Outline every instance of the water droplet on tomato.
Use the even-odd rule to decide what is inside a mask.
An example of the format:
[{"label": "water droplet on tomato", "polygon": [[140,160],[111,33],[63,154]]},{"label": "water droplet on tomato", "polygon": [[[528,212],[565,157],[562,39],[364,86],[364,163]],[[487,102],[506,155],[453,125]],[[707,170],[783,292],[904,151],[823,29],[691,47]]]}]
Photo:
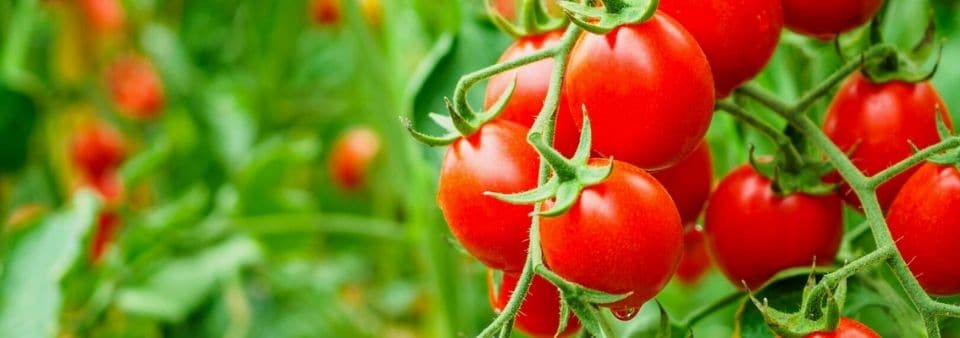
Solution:
[{"label": "water droplet on tomato", "polygon": [[628,321],[635,317],[639,312],[639,308],[617,308],[615,309],[611,309],[611,313],[618,319],[622,321]]}]

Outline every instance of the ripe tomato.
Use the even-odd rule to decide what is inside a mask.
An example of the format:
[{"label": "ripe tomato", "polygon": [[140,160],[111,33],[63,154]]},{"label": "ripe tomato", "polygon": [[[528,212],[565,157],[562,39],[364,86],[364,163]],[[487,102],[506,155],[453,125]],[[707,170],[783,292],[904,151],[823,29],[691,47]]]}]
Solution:
[{"label": "ripe tomato", "polygon": [[368,169],[371,163],[376,157],[380,150],[380,138],[376,132],[366,127],[357,127],[347,131],[336,140],[331,151],[328,163],[332,180],[339,188],[349,191],[357,190],[364,185]]},{"label": "ripe tomato", "polygon": [[680,213],[683,224],[687,225],[695,222],[703,209],[712,187],[713,171],[709,146],[704,142],[694,150],[692,154],[673,167],[655,172],[650,173],[666,188]]},{"label": "ripe tomato", "polygon": [[706,55],[711,67],[718,97],[727,97],[732,90],[755,76],[762,70],[769,60],[778,43],[783,24],[783,13],[780,0],[707,0],[662,0],[658,8],[678,21],[694,36]]},{"label": "ripe tomato", "polygon": [[[858,73],[851,76],[840,88],[827,113],[824,131],[835,144],[845,151],[851,151],[851,159],[864,174],[873,175],[913,154],[912,144],[921,149],[936,143],[940,140],[936,127],[936,111],[938,107],[945,122],[952,126],[945,103],[929,81],[913,84],[898,81],[875,85]],[[916,169],[911,169],[880,186],[877,193],[882,209],[887,210],[900,188]],[[843,186],[844,200],[856,207],[860,206],[859,198],[847,187]],[[831,180],[839,180],[835,175]]]},{"label": "ripe tomato", "polygon": [[90,262],[94,264],[99,262],[106,250],[108,245],[111,243],[120,224],[120,217],[114,212],[107,211],[109,212],[102,212],[98,217],[97,223],[91,240],[90,255]]},{"label": "ripe tomato", "polygon": [[756,289],[777,273],[788,268],[810,266],[816,258],[817,264],[826,265],[831,264],[839,248],[843,233],[842,212],[842,203],[838,195],[815,196],[799,193],[781,196],[774,192],[771,181],[757,173],[751,165],[744,165],[734,171],[721,181],[708,203],[705,224],[708,247],[721,271],[738,287],[742,287],[741,281],[745,281],[749,288]]},{"label": "ripe tomato", "polygon": [[903,257],[909,264],[911,270],[925,290],[932,294],[945,296],[960,294],[960,254],[956,249],[956,242],[960,235],[960,172],[955,166],[939,165],[930,163],[923,166],[908,180],[891,206],[887,219],[889,229]]},{"label": "ripe tomato", "polygon": [[883,0],[850,0],[826,2],[805,0],[782,0],[785,25],[791,30],[797,33],[821,39],[830,39],[834,36],[851,30],[864,24],[872,18],[881,7]]},{"label": "ripe tomato", "polygon": [[[640,24],[618,27],[605,35],[583,34],[571,53],[563,89],[572,112],[580,112],[582,104],[586,106],[594,132],[593,142],[594,150],[605,156],[611,156],[648,170],[664,169],[678,162],[691,153],[703,137],[711,120],[714,106],[714,86],[710,68],[706,58],[694,38],[678,23],[668,16],[658,12],[650,20]],[[579,127],[582,122],[582,115],[574,113],[573,117]]]},{"label": "ripe tomato", "polygon": [[[554,63],[554,59],[545,59],[507,72],[501,73],[491,78],[486,91],[484,103],[486,110],[493,106],[510,84],[516,78],[516,85],[510,100],[501,114],[501,118],[518,123],[528,128],[532,126],[543,105],[547,95]],[[575,125],[564,96],[562,94],[558,109],[555,133],[555,145],[564,155],[572,156],[576,149],[579,137],[579,131]],[[524,56],[554,45],[561,39],[563,32],[555,31],[540,35],[520,38],[509,47],[500,58],[499,62],[504,62]]]},{"label": "ripe tomato", "polygon": [[697,227],[691,227],[685,230],[684,237],[684,249],[682,258],[676,274],[677,279],[682,283],[688,285],[693,285],[698,283],[704,276],[710,268],[710,261],[709,254],[704,239],[705,237],[701,228]]},{"label": "ripe tomato", "polygon": [[[529,336],[540,338],[554,337],[560,323],[560,297],[558,289],[548,281],[539,276],[535,276],[521,305],[514,323],[515,327]],[[519,279],[519,274],[503,273],[501,282],[498,289],[494,281],[494,273],[491,269],[488,273],[488,297],[491,305],[498,314],[504,309],[513,293]],[[573,335],[581,326],[579,320],[571,313],[568,318],[568,325],[560,336],[564,337]]]},{"label": "ripe tomato", "polygon": [[486,124],[473,135],[456,141],[448,149],[441,168],[437,198],[439,206],[453,234],[468,252],[490,268],[513,272],[521,271],[526,259],[531,219],[532,205],[513,205],[482,194],[486,192],[515,193],[530,190],[538,184],[539,156],[526,142],[527,129],[513,122],[498,120]]},{"label": "ripe tomato", "polygon": [[109,34],[119,32],[124,28],[126,20],[124,10],[121,4],[118,0],[81,0],[79,4],[87,20],[96,33]]},{"label": "ripe tomato", "polygon": [[99,177],[116,168],[124,159],[126,155],[125,141],[119,132],[111,126],[102,122],[94,122],[79,127],[73,136],[70,145],[70,155],[73,163],[85,176],[94,177]]},{"label": "ripe tomato", "polygon": [[848,318],[841,318],[837,328],[832,332],[821,332],[809,334],[804,338],[880,338],[879,334],[875,332],[861,323]]},{"label": "ripe tomato", "polygon": [[680,259],[680,265],[677,269],[677,280],[686,285],[693,285],[699,283],[700,281],[710,268],[710,254],[707,250],[707,245],[704,241],[703,229],[696,227],[692,227],[685,230],[683,234],[683,258]]},{"label": "ripe tomato", "polygon": [[143,120],[156,117],[163,107],[165,99],[161,81],[150,61],[138,56],[124,56],[115,61],[107,72],[106,81],[112,96],[114,103],[124,115],[130,118]]},{"label": "ripe tomato", "polygon": [[310,13],[315,23],[322,25],[331,25],[336,23],[340,20],[341,10],[340,0],[312,0],[310,3]]},{"label": "ripe tomato", "polygon": [[[613,173],[602,183],[584,189],[579,199],[568,212],[556,217],[543,218],[540,228],[541,244],[546,265],[565,279],[599,291],[615,294],[632,292],[631,296],[616,303],[603,305],[618,310],[636,309],[659,292],[674,274],[682,254],[683,242],[683,229],[679,214],[674,206],[666,189],[645,171],[624,162],[614,161]],[[593,159],[591,165],[605,165],[607,160]]]}]

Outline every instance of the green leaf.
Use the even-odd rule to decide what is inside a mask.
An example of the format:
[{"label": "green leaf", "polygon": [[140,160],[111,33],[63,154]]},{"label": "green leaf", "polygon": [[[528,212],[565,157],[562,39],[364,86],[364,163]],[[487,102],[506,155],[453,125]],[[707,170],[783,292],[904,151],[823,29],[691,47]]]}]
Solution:
[{"label": "green leaf", "polygon": [[208,295],[224,280],[259,260],[261,256],[261,250],[253,240],[247,237],[237,236],[192,256],[173,260],[167,263],[140,285],[119,290],[116,301],[120,308],[128,312],[151,317],[168,322],[180,322],[205,300]]},{"label": "green leaf", "polygon": [[60,287],[61,279],[71,268],[81,254],[81,243],[93,223],[99,204],[94,194],[88,191],[79,192],[69,208],[48,217],[42,224],[32,229],[12,245],[9,256],[4,259],[4,269],[0,278],[0,337],[52,337],[56,335],[61,310],[62,296]]},{"label": "green leaf", "polygon": [[26,162],[29,151],[29,139],[37,120],[37,108],[35,103],[30,97],[12,90],[0,82],[0,136],[0,155],[0,172],[13,172],[23,167]]}]

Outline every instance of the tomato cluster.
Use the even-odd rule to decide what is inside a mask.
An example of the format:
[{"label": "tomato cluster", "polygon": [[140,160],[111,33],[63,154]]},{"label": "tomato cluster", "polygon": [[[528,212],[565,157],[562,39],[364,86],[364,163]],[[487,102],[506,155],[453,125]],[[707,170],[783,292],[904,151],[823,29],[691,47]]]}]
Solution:
[{"label": "tomato cluster", "polygon": [[[730,172],[713,191],[713,170],[709,146],[703,140],[718,99],[723,99],[766,67],[785,27],[817,38],[842,33],[865,23],[877,10],[881,1],[853,1],[838,7],[837,13],[812,18],[803,1],[757,0],[720,1],[662,0],[658,11],[644,22],[618,26],[603,34],[582,33],[569,51],[556,114],[554,147],[561,155],[573,156],[587,117],[593,130],[588,168],[611,166],[609,177],[597,184],[584,186],[574,203],[557,215],[531,216],[534,206],[507,203],[487,193],[522,193],[538,186],[540,155],[524,141],[544,107],[556,61],[548,57],[492,76],[486,89],[484,108],[493,109],[511,85],[515,88],[497,117],[454,141],[447,150],[440,172],[438,204],[455,238],[474,258],[503,276],[501,283],[490,282],[490,300],[495,310],[502,311],[527,260],[532,217],[539,217],[539,240],[544,265],[563,279],[581,286],[611,294],[630,294],[625,299],[600,305],[627,314],[655,296],[675,274],[682,283],[695,284],[710,266],[711,256],[728,279],[738,287],[757,288],[787,268],[832,264],[843,237],[842,197],[837,192],[808,193],[801,189],[784,191],[777,182],[749,164]],[[875,84],[856,74],[841,89],[829,111],[825,131],[840,147],[852,148],[854,161],[869,175],[910,154],[899,143],[921,146],[936,143],[935,108],[945,114],[940,99],[928,84],[887,83]],[[536,276],[514,324],[521,330],[536,337],[554,335],[558,322],[559,296],[555,287]],[[557,45],[564,39],[561,31],[550,31],[518,38],[500,57],[500,62],[512,61]],[[510,1],[495,1],[492,8],[512,20],[518,8]],[[870,332],[864,326],[844,318],[836,332]],[[902,214],[927,213],[908,209],[925,207],[901,197]],[[541,207],[549,209],[559,202],[548,198]],[[695,226],[705,208],[704,228]],[[564,335],[580,326],[574,319]],[[927,254],[918,248],[917,259]],[[824,332],[810,337],[827,337]]]}]

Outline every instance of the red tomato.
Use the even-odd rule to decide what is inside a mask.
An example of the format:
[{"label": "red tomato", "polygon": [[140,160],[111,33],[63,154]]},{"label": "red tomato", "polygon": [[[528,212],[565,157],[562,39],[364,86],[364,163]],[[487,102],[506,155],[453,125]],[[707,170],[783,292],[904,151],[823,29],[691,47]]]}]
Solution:
[{"label": "red tomato", "polygon": [[94,122],[79,128],[73,136],[70,145],[70,155],[73,163],[81,172],[84,176],[95,177],[100,177],[119,166],[126,156],[125,141],[119,132],[111,126],[102,122]]},{"label": "red tomato", "polygon": [[[516,84],[514,92],[500,117],[527,127],[531,127],[544,104],[550,84],[550,80],[554,63],[554,59],[545,59],[495,76],[490,79],[485,96],[485,108],[489,109],[500,97],[515,78]],[[564,96],[561,95],[557,116],[554,145],[565,155],[572,156],[576,149],[579,137],[579,130],[575,125]],[[499,62],[504,62],[524,56],[554,45],[561,39],[563,32],[555,31],[540,35],[521,38],[509,47],[500,58]],[[578,109],[577,113],[582,114]]]},{"label": "red tomato", "polygon": [[310,12],[315,23],[322,25],[329,25],[337,23],[340,19],[341,13],[341,9],[340,0],[312,0],[310,3]]},{"label": "red tomato", "polygon": [[841,318],[837,328],[832,332],[821,332],[809,334],[804,338],[880,338],[879,334],[878,334],[871,329],[856,321],[848,318]]},{"label": "red tomato", "polygon": [[368,168],[380,151],[380,139],[376,132],[366,127],[358,127],[348,131],[338,138],[333,146],[328,163],[333,182],[343,190],[352,191],[359,189],[364,185]]},{"label": "red tomato", "polygon": [[851,30],[865,24],[875,15],[882,5],[883,0],[849,0],[828,2],[807,0],[782,0],[784,20],[787,27],[797,33],[821,39],[830,39],[834,36]]},{"label": "red tomato", "polygon": [[688,285],[693,285],[698,283],[704,276],[710,268],[710,261],[709,254],[704,239],[704,235],[702,229],[695,227],[691,227],[685,230],[684,237],[684,250],[682,258],[676,274],[677,279],[682,283]]},{"label": "red tomato", "polygon": [[515,193],[529,190],[538,185],[539,155],[525,142],[527,129],[513,122],[497,120],[486,124],[473,135],[456,141],[448,149],[441,168],[438,191],[438,204],[453,234],[468,252],[490,268],[512,272],[521,272],[525,262],[528,244],[532,205],[513,205],[482,194],[486,192]]},{"label": "red tomato", "polygon": [[[936,108],[940,109],[942,118],[948,125],[952,125],[946,106],[938,93],[928,81],[914,84],[897,81],[884,84],[873,84],[861,74],[857,73],[850,77],[840,88],[827,113],[824,130],[830,139],[844,151],[851,151],[851,159],[864,174],[873,175],[913,154],[911,143],[921,149],[934,144],[940,140],[936,127]],[[878,196],[882,209],[887,210],[900,188],[916,169],[912,169],[879,186]],[[860,206],[859,198],[847,187],[843,186],[844,200],[856,207]],[[830,180],[839,181],[839,177],[835,176]]]},{"label": "red tomato", "polygon": [[106,81],[112,96],[114,103],[124,115],[130,118],[144,120],[156,117],[163,107],[165,99],[161,81],[149,60],[136,56],[126,56],[120,58],[113,63],[107,73]]},{"label": "red tomato", "polygon": [[[683,242],[683,229],[679,214],[674,206],[666,189],[645,171],[624,162],[614,161],[613,173],[602,183],[584,189],[579,199],[568,212],[557,217],[543,218],[540,228],[541,244],[546,265],[565,279],[593,289],[614,294],[633,292],[628,298],[606,306],[617,310],[636,309],[659,292],[674,274],[682,254]],[[591,165],[604,165],[608,160],[593,159]]]},{"label": "red tomato", "polygon": [[931,294],[946,296],[960,294],[960,254],[957,250],[957,239],[960,239],[960,171],[954,166],[931,164],[923,165],[908,181],[893,203],[887,218],[889,229],[903,257],[923,288]]},{"label": "red tomato", "polygon": [[815,261],[820,265],[831,265],[839,248],[843,234],[842,203],[838,195],[815,196],[799,193],[781,196],[774,192],[771,181],[757,173],[751,165],[744,165],[734,171],[721,181],[708,203],[705,224],[708,246],[715,261],[727,278],[740,288],[744,280],[749,288],[756,289],[777,273],[788,268],[809,266]]},{"label": "red tomato", "polygon": [[[587,108],[594,132],[593,142],[594,150],[605,156],[610,156],[649,170],[664,169],[680,161],[693,151],[702,139],[711,120],[714,106],[714,86],[709,63],[694,38],[678,23],[668,16],[658,12],[650,20],[640,24],[619,27],[604,35],[584,34],[571,52],[563,90],[566,96],[571,112],[580,112],[583,104]],[[574,113],[573,117],[579,127],[582,122],[582,115]]]},{"label": "red tomato", "polygon": [[124,28],[126,19],[123,7],[118,0],[80,0],[80,7],[92,28],[98,33],[107,34],[115,33],[120,31]]},{"label": "red tomato", "polygon": [[732,90],[755,76],[764,68],[777,46],[783,25],[783,13],[780,0],[661,0],[658,8],[678,21],[694,36],[706,55],[711,67],[718,97],[727,97]]},{"label": "red tomato", "polygon": [[98,263],[102,257],[110,243],[111,243],[120,224],[119,216],[114,212],[104,212],[99,215],[91,242],[90,253],[90,262],[94,264]]},{"label": "red tomato", "polygon": [[[514,323],[515,327],[529,336],[540,338],[554,337],[560,323],[560,297],[558,289],[548,281],[539,276],[535,276],[521,305]],[[519,279],[519,275],[511,273],[503,273],[499,288],[496,287],[493,277],[493,271],[488,271],[488,295],[490,303],[494,310],[499,313],[506,307]],[[579,320],[571,313],[568,318],[568,324],[561,336],[565,337],[573,335],[581,326]]]},{"label": "red tomato", "polygon": [[695,222],[703,209],[712,187],[713,171],[709,146],[704,142],[689,156],[673,167],[659,171],[651,173],[669,192],[680,214],[683,224],[690,224]]}]

